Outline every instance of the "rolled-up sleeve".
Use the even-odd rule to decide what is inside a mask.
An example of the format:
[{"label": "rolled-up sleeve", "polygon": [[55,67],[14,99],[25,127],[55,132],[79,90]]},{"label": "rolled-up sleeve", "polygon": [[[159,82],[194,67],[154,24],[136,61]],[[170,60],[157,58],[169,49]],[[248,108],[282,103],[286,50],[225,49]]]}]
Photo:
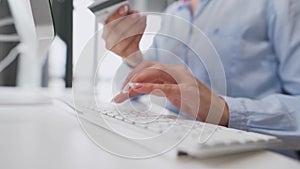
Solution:
[{"label": "rolled-up sleeve", "polygon": [[230,113],[229,126],[227,127],[234,128],[249,131],[267,134],[271,135],[276,136],[284,140],[287,140],[291,147],[299,149],[300,147],[300,96],[293,96],[281,95],[272,95],[260,100],[254,100],[243,98],[238,98],[224,97],[228,105]]},{"label": "rolled-up sleeve", "polygon": [[268,16],[269,31],[268,29],[269,37],[275,51],[278,63],[278,75],[281,80],[282,86],[283,94],[275,94],[255,100],[246,98],[240,98],[224,97],[228,105],[230,112],[229,127],[250,131],[263,133],[277,136],[286,139],[290,139],[300,147],[300,120],[300,42],[300,0],[279,0],[277,1],[271,1]]}]

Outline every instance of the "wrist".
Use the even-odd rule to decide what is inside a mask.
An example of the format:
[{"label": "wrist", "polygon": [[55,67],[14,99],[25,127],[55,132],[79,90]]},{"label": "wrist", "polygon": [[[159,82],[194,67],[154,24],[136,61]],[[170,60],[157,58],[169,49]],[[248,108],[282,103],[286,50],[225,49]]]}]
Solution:
[{"label": "wrist", "polygon": [[227,127],[228,127],[229,121],[229,116],[230,112],[229,114],[229,108],[225,100],[222,99],[224,103],[224,107],[222,116],[221,120],[219,124],[220,125]]},{"label": "wrist", "polygon": [[[205,118],[205,122],[226,127],[228,127],[229,121],[230,112],[229,114],[229,108],[225,100],[222,98],[218,96],[213,94],[212,98],[209,99],[211,103],[207,108],[207,113]],[[213,113],[211,114],[209,116],[209,113]]]},{"label": "wrist", "polygon": [[134,68],[138,65],[143,61],[143,57],[142,54],[140,50],[138,50],[138,51],[126,57],[124,60],[129,67]]}]

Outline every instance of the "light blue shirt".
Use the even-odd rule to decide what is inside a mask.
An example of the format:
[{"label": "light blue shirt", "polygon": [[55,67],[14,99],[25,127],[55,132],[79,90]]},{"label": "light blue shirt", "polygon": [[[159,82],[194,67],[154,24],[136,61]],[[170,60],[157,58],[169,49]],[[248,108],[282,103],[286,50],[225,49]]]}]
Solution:
[{"label": "light blue shirt", "polygon": [[[203,31],[211,41],[218,52],[223,65],[226,77],[227,93],[225,99],[229,107],[230,113],[229,127],[249,131],[258,132],[277,136],[289,142],[291,148],[300,147],[300,27],[300,0],[294,0],[199,0],[199,4],[193,16],[191,14],[190,6],[189,2],[179,1],[170,6],[166,11],[166,13],[182,18],[190,22]],[[195,76],[209,87],[210,81],[205,68],[200,60],[195,54],[198,53],[202,57],[209,60],[209,55],[201,55],[205,51],[201,47],[201,38],[192,25],[186,24],[174,17],[163,17],[162,24],[159,34],[163,34],[172,35],[172,38],[157,35],[152,46],[152,50],[145,54],[145,59],[153,60],[171,64],[180,64],[174,55],[179,56],[191,70]],[[219,79],[218,75],[214,73],[214,79]],[[195,49],[195,53],[188,47]],[[213,69],[220,69],[217,65]],[[217,91],[213,91],[218,94],[223,95]],[[165,51],[171,51],[170,55]]]},{"label": "light blue shirt", "polygon": [[[226,76],[227,82],[227,97],[225,98],[230,110],[230,118],[229,127],[245,130],[269,134],[285,138],[291,138],[295,144],[295,139],[300,142],[300,0],[261,0],[257,1],[241,0],[200,0],[196,11],[192,17],[189,2],[176,2],[167,9],[166,13],[180,17],[190,22],[202,30],[208,37],[215,47],[222,61]],[[197,78],[209,86],[209,78],[202,63],[190,51],[188,46],[192,46],[193,49],[203,50],[200,46],[197,48],[199,41],[197,31],[193,31],[192,25],[184,24],[180,20],[174,17],[163,19],[161,29],[158,33],[171,35],[185,42],[180,42],[174,38],[158,36],[155,39],[152,47],[158,50],[145,55],[145,58],[166,63],[175,63],[173,58],[161,50],[170,51],[180,57],[191,70]]]}]

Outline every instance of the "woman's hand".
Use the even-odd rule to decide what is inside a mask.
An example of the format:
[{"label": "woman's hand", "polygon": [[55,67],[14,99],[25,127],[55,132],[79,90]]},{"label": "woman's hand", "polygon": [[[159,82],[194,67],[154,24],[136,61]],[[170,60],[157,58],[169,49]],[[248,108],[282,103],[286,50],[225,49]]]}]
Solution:
[{"label": "woman's hand", "polygon": [[142,57],[139,46],[139,43],[142,37],[146,27],[146,16],[142,16],[136,11],[130,10],[128,5],[126,5],[121,7],[111,16],[106,20],[106,24],[104,26],[104,30],[102,36],[106,43],[106,48],[111,51],[125,59],[127,59],[129,66],[136,66],[136,62],[140,62]]},{"label": "woman's hand", "polygon": [[146,61],[132,71],[132,72],[127,78],[125,82],[130,84],[128,93],[122,93],[114,98],[114,102],[120,103],[139,94],[150,94],[165,97],[177,108],[182,112],[184,112],[198,119],[198,120],[220,125],[227,126],[229,119],[229,112],[227,104],[223,99],[216,95],[201,82],[194,77],[186,68],[180,66],[170,65]]}]

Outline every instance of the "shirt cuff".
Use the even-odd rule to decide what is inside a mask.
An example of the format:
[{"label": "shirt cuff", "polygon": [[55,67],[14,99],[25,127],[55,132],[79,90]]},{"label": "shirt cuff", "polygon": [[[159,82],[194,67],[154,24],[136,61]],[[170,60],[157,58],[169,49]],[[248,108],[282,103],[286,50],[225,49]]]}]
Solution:
[{"label": "shirt cuff", "polygon": [[228,106],[229,110],[229,122],[228,127],[242,130],[247,131],[247,124],[248,114],[245,105],[244,105],[242,100],[235,98],[221,96],[226,102]]}]

